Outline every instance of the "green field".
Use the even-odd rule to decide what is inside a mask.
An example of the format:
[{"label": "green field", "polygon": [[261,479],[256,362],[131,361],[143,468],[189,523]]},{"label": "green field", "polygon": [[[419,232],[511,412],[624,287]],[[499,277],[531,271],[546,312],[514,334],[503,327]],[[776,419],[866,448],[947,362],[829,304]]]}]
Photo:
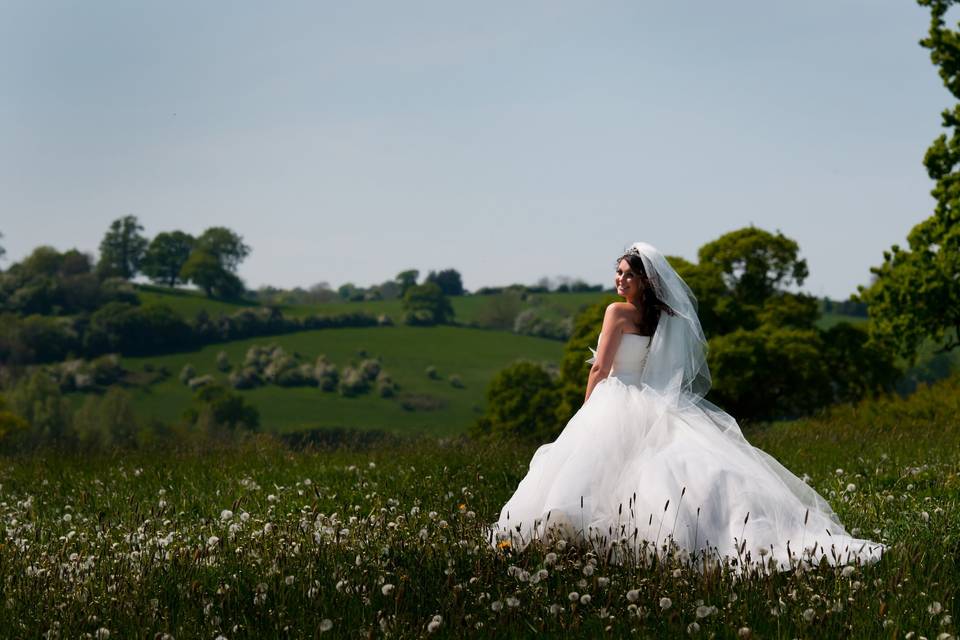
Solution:
[{"label": "green field", "polygon": [[[564,346],[561,342],[500,332],[448,326],[425,328],[399,326],[317,330],[210,345],[196,351],[146,358],[123,358],[123,366],[133,371],[141,371],[146,364],[166,367],[171,374],[170,378],[145,388],[135,388],[133,395],[137,414],[170,422],[177,420],[191,401],[192,392],[177,379],[181,370],[187,362],[193,365],[198,375],[212,374],[226,383],[226,375],[216,370],[215,361],[219,351],[226,351],[232,364],[242,363],[247,349],[253,345],[278,344],[288,352],[301,354],[306,362],[313,362],[323,353],[339,368],[364,359],[357,352],[362,349],[371,357],[380,357],[384,368],[400,386],[399,394],[416,394],[433,399],[442,404],[441,409],[406,411],[397,399],[379,398],[375,392],[350,398],[311,387],[284,388],[272,385],[240,392],[260,410],[262,428],[271,431],[285,431],[324,427],[376,429],[392,432],[427,432],[437,434],[462,434],[483,410],[486,386],[495,373],[514,360],[522,358],[542,362],[558,363]],[[464,388],[454,388],[448,379],[451,374],[461,376]],[[424,370],[431,365],[437,368],[440,380],[429,379]]]},{"label": "green field", "polygon": [[956,638],[960,577],[960,382],[955,378],[906,399],[889,399],[836,408],[819,418],[769,427],[747,435],[797,474],[809,474],[811,484],[832,503],[846,527],[889,546],[879,564],[842,570],[823,565],[774,574],[696,569],[675,558],[620,567],[572,546],[531,547],[521,554],[494,550],[485,542],[484,523],[493,521],[525,471],[535,445],[427,439],[369,451],[295,452],[262,437],[242,445],[206,445],[178,452],[127,452],[91,457],[52,454],[5,458],[0,466],[0,564],[5,575],[0,637],[205,638],[423,637],[431,632],[437,637],[844,638]]},{"label": "green field", "polygon": [[[160,303],[169,305],[184,318],[192,319],[202,308],[212,315],[229,314],[248,306],[257,305],[209,299],[199,291],[151,286],[139,286],[138,295],[143,303]],[[303,305],[282,305],[278,307],[284,315],[291,317],[302,317],[315,314],[338,314],[362,312],[373,314],[385,314],[398,321],[402,312],[400,299],[381,301],[338,302]],[[557,293],[529,294],[527,300],[522,303],[521,309],[535,305],[542,306],[556,316],[571,316],[585,306],[603,299],[610,294],[593,292],[577,293]],[[479,323],[486,308],[503,298],[502,294],[478,296],[474,295],[450,297],[457,323],[469,325]]]}]

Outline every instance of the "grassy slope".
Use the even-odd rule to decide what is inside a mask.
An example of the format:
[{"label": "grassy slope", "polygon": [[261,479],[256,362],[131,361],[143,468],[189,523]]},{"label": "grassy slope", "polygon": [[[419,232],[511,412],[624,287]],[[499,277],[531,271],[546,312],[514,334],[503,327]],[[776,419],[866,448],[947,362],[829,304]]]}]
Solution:
[{"label": "grassy slope", "polygon": [[[405,411],[396,399],[383,399],[372,393],[350,398],[308,387],[283,388],[272,385],[242,392],[261,412],[262,425],[265,429],[282,431],[331,426],[380,429],[397,432],[419,431],[441,434],[462,433],[483,407],[486,386],[496,371],[518,358],[555,362],[559,360],[563,346],[561,342],[491,331],[454,327],[419,328],[400,326],[383,328],[359,328],[311,331],[211,345],[196,351],[149,358],[125,358],[124,366],[139,371],[146,362],[166,366],[172,374],[169,378],[144,390],[137,390],[134,394],[137,412],[167,421],[175,420],[190,403],[191,393],[177,378],[184,364],[191,363],[200,375],[210,373],[225,381],[226,376],[215,369],[216,354],[223,349],[234,364],[241,363],[248,348],[255,344],[277,343],[289,352],[298,352],[310,363],[323,353],[339,367],[361,359],[357,352],[362,348],[371,356],[380,356],[385,369],[401,387],[401,392],[428,394],[443,401],[447,406],[436,410]],[[431,380],[424,373],[428,365],[436,366],[443,380]],[[466,388],[454,388],[446,378],[458,373]]]}]

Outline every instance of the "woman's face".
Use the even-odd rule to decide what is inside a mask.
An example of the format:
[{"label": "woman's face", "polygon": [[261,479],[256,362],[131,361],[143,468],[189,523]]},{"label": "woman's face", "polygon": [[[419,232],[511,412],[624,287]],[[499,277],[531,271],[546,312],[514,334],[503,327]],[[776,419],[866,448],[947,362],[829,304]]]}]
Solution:
[{"label": "woman's face", "polygon": [[634,299],[639,296],[640,290],[640,276],[634,272],[627,260],[623,258],[618,265],[615,274],[615,284],[617,294],[629,300]]}]

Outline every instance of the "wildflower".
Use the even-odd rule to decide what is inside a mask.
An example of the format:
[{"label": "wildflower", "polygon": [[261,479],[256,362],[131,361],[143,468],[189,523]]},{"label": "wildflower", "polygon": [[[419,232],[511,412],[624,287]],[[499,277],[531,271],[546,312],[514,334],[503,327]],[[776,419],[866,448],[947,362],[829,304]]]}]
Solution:
[{"label": "wildflower", "polygon": [[219,537],[213,535],[208,538],[207,543],[207,547],[211,548],[217,545],[220,541]]},{"label": "wildflower", "polygon": [[815,616],[815,611],[811,608],[807,608],[809,609],[804,610],[802,614],[803,619],[807,622],[811,622]]},{"label": "wildflower", "polygon": [[545,565],[551,565],[557,562],[557,554],[553,552],[549,552],[546,556],[544,562]]},{"label": "wildflower", "polygon": [[232,519],[234,515],[232,511],[228,509],[221,510],[220,519],[222,521],[228,521]]},{"label": "wildflower", "polygon": [[68,513],[65,513],[62,518],[64,523],[70,523],[72,520],[72,514]]},{"label": "wildflower", "polygon": [[491,603],[490,607],[492,611],[496,612],[500,612],[503,608],[503,604],[500,600],[496,600]]},{"label": "wildflower", "polygon": [[745,639],[745,640],[751,637],[751,631],[749,627],[740,627],[737,632],[738,638]]},{"label": "wildflower", "polygon": [[268,522],[264,525],[263,529],[263,533],[265,534],[269,534],[272,532],[273,528],[273,524],[269,522]]},{"label": "wildflower", "polygon": [[269,494],[267,497],[268,502],[276,502],[277,500],[277,496],[274,494]]},{"label": "wildflower", "polygon": [[107,640],[110,636],[110,632],[106,627],[101,627],[96,631],[95,638],[98,640]]},{"label": "wildflower", "polygon": [[506,597],[506,602],[507,606],[511,608],[515,608],[519,606],[520,602],[518,598],[512,596],[507,598]]},{"label": "wildflower", "polygon": [[716,612],[716,607],[710,606],[701,605],[696,608],[696,618],[701,619],[707,617],[712,614]]},{"label": "wildflower", "polygon": [[841,573],[843,578],[848,578],[854,574],[856,569],[853,565],[848,565],[843,568]]},{"label": "wildflower", "polygon": [[921,513],[921,518],[925,523],[929,522],[929,520],[930,516],[928,512],[924,511],[922,512]]},{"label": "wildflower", "polygon": [[558,604],[552,604],[549,609],[550,614],[555,616],[557,615],[564,610],[562,606]]},{"label": "wildflower", "polygon": [[566,545],[567,544],[565,540],[561,539],[556,542],[555,546],[558,551],[562,551],[565,549]]},{"label": "wildflower", "polygon": [[629,602],[634,603],[638,601],[639,597],[639,590],[634,589],[627,592],[626,597]]},{"label": "wildflower", "polygon": [[393,592],[395,588],[393,584],[387,583],[381,587],[381,591],[384,596],[390,596]]},{"label": "wildflower", "polygon": [[672,605],[672,600],[668,597],[662,597],[659,601],[659,605],[662,610],[668,610]]},{"label": "wildflower", "polygon": [[330,630],[333,626],[332,620],[328,619],[323,619],[320,623],[319,628],[321,632],[325,632]]},{"label": "wildflower", "polygon": [[240,515],[240,519],[242,522],[246,522],[250,519],[250,515],[249,513],[244,511]]},{"label": "wildflower", "polygon": [[285,577],[285,583],[288,587],[289,586],[294,584],[295,579],[293,575],[289,575]]},{"label": "wildflower", "polygon": [[700,625],[696,622],[691,622],[687,627],[687,633],[690,635],[694,635],[700,632]]},{"label": "wildflower", "polygon": [[682,574],[682,570],[678,568],[673,570],[672,575],[675,578],[680,578]]},{"label": "wildflower", "polygon": [[[510,539],[505,539],[497,544],[498,549],[510,549],[512,545]],[[426,538],[426,529],[421,529],[421,538]]]},{"label": "wildflower", "polygon": [[609,585],[610,579],[606,577],[598,577],[597,580],[597,584],[600,588],[604,588]]},{"label": "wildflower", "polygon": [[835,471],[836,475],[838,476],[842,476],[844,472],[842,468],[837,468]]},{"label": "wildflower", "polygon": [[581,604],[585,605],[589,605],[592,599],[592,598],[589,594],[585,594],[580,597],[580,600]]},{"label": "wildflower", "polygon": [[846,492],[851,493],[855,492],[856,490],[856,485],[852,483],[848,483],[846,486]]},{"label": "wildflower", "polygon": [[934,601],[928,606],[927,610],[929,614],[934,615],[939,615],[942,611],[942,604],[938,601]]},{"label": "wildflower", "polygon": [[588,577],[592,576],[595,570],[595,567],[591,564],[586,564],[588,565],[584,566],[582,571],[584,575]]},{"label": "wildflower", "polygon": [[435,632],[440,626],[442,622],[442,617],[438,615],[435,615],[432,620],[428,623],[427,628],[427,632],[431,633]]},{"label": "wildflower", "polygon": [[580,595],[577,592],[573,591],[575,592],[570,592],[568,595],[568,600],[572,602],[576,602],[580,599]]}]

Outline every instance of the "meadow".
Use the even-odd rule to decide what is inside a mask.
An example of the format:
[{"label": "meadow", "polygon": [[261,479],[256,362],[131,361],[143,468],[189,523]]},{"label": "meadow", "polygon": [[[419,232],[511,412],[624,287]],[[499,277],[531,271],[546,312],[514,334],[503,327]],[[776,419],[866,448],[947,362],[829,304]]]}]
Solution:
[{"label": "meadow", "polygon": [[[172,375],[153,384],[131,388],[136,413],[169,422],[178,420],[191,401],[194,393],[178,379],[183,366],[190,363],[199,375],[210,375],[227,385],[227,374],[216,369],[217,354],[224,351],[233,364],[241,364],[250,346],[276,344],[289,353],[297,353],[312,364],[323,353],[339,368],[368,358],[380,358],[383,367],[400,387],[395,398],[380,398],[375,391],[350,398],[313,387],[283,387],[269,385],[239,392],[259,410],[263,429],[282,432],[327,427],[382,430],[394,433],[418,432],[444,436],[463,432],[480,414],[485,401],[486,385],[496,372],[519,358],[552,363],[559,361],[564,344],[559,341],[455,326],[421,327],[398,326],[389,327],[326,329],[242,340],[207,346],[199,350],[146,358],[123,358],[123,366],[132,371],[165,367]],[[421,408],[404,409],[403,400],[413,397]],[[428,366],[436,367],[437,377],[432,379],[425,373]],[[453,386],[450,375],[458,376],[463,386]]]},{"label": "meadow", "polygon": [[879,564],[841,568],[800,565],[791,571],[738,573],[729,566],[692,566],[676,556],[630,565],[613,565],[602,555],[561,542],[516,553],[487,544],[484,530],[523,475],[534,445],[420,437],[390,449],[292,451],[263,435],[239,444],[217,444],[176,452],[128,452],[91,458],[66,453],[4,458],[0,467],[0,564],[4,578],[0,636],[69,638],[451,637],[556,637],[877,638],[953,638],[960,590],[960,381],[955,377],[903,399],[892,397],[833,409],[815,418],[760,427],[746,435],[826,496],[848,529],[890,545]]}]

